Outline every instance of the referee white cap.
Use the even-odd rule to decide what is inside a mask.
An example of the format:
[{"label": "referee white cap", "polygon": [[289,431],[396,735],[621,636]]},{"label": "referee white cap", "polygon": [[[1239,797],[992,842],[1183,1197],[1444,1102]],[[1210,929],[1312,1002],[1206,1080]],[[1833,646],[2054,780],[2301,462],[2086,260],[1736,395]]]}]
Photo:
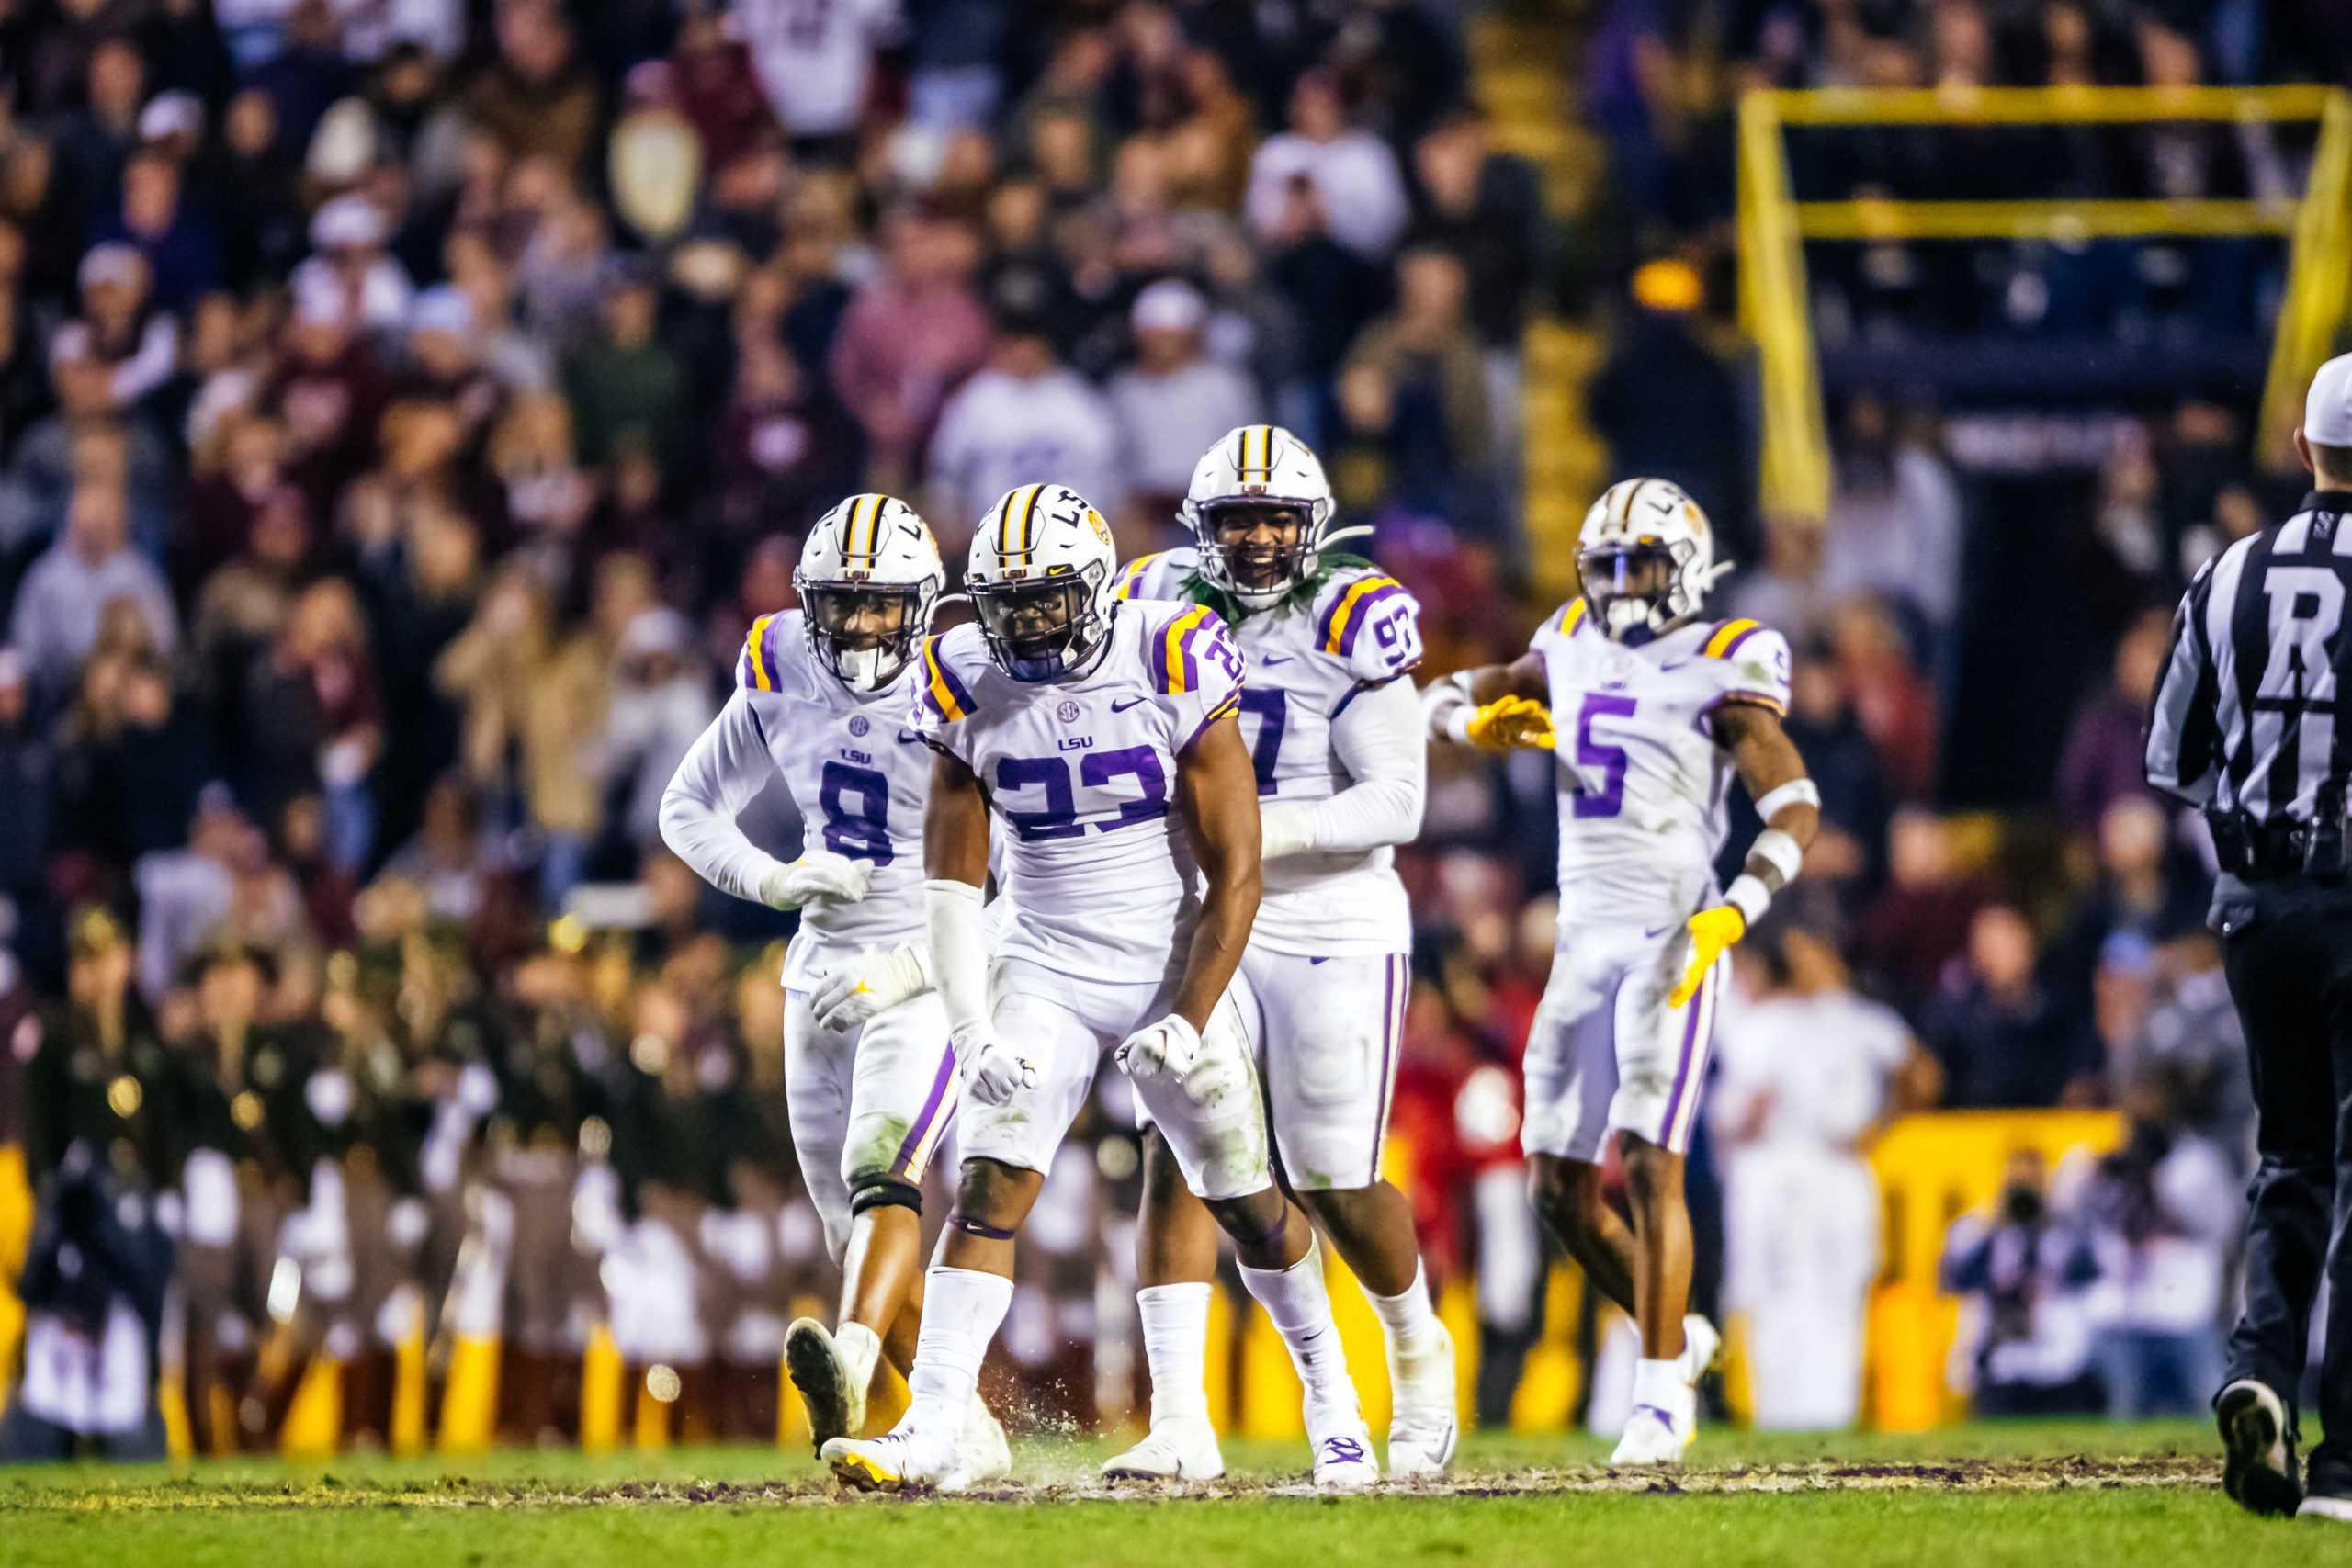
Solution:
[{"label": "referee white cap", "polygon": [[2308,393],[2303,425],[2306,441],[2333,447],[2352,447],[2352,353],[2327,360],[2315,374]]}]

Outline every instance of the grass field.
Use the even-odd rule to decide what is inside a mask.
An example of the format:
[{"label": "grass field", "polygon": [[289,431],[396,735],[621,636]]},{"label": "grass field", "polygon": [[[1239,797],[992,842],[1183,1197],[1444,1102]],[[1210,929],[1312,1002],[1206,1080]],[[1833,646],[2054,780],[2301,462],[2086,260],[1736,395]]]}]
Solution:
[{"label": "grass field", "polygon": [[1343,1499],[1318,1498],[1302,1484],[1303,1450],[1229,1444],[1229,1482],[1191,1493],[1100,1488],[1091,1473],[1105,1445],[1051,1440],[1015,1445],[1019,1483],[964,1500],[838,1495],[812,1461],[770,1450],[717,1449],[603,1456],[515,1451],[459,1462],[356,1459],[322,1470],[258,1462],[208,1464],[183,1471],[78,1466],[0,1472],[0,1562],[17,1568],[264,1562],[278,1568],[379,1564],[554,1564],[565,1568],[684,1568],[685,1563],[872,1564],[876,1568],[1091,1568],[1097,1564],[1337,1564],[1642,1562],[1671,1564],[1966,1562],[1972,1564],[2236,1564],[2276,1547],[2352,1553],[2352,1530],[2249,1518],[2222,1498],[2211,1431],[2202,1423],[1980,1425],[1922,1436],[1768,1437],[1713,1430],[1676,1480],[1609,1472],[1605,1447],[1585,1440],[1474,1438],[1443,1485]]}]

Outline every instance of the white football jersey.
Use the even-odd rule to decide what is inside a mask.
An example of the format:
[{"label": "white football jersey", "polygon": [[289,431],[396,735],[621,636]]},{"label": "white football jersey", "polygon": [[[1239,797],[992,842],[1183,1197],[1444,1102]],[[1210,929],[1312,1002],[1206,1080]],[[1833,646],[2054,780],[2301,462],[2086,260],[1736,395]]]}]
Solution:
[{"label": "white football jersey", "polygon": [[1679,923],[1717,895],[1713,866],[1727,831],[1726,795],[1734,773],[1730,757],[1713,739],[1707,716],[1725,703],[1750,703],[1786,713],[1790,654],[1785,639],[1752,620],[1689,623],[1639,647],[1612,642],[1592,621],[1580,597],[1549,616],[1530,642],[1546,664],[1556,746],[1561,923],[1642,921],[1645,930]]},{"label": "white football jersey", "polygon": [[1211,721],[1235,712],[1240,701],[1244,662],[1221,619],[1204,605],[1132,600],[1114,605],[1108,648],[1082,678],[1032,683],[1014,681],[994,667],[976,625],[962,626],[927,640],[919,664],[913,722],[928,739],[971,768],[987,792],[1003,847],[996,957],[1026,959],[1060,975],[1130,985],[1178,976],[1200,904],[1195,863],[1173,800],[1179,761]]},{"label": "white football jersey", "polygon": [[809,649],[803,611],[792,610],[761,617],[752,625],[736,671],[740,694],[767,756],[782,773],[807,826],[807,844],[870,864],[866,896],[854,903],[818,902],[804,909],[786,965],[785,985],[804,987],[822,966],[821,953],[927,942],[922,836],[933,761],[920,734],[905,721],[922,663],[913,660],[890,685],[869,694],[855,693],[817,663]]},{"label": "white football jersey", "polygon": [[[1238,702],[1242,735],[1251,750],[1261,800],[1320,801],[1354,784],[1332,742],[1332,721],[1361,691],[1407,675],[1422,656],[1416,600],[1398,581],[1367,564],[1332,570],[1306,605],[1286,604],[1245,617],[1231,630],[1247,660],[1249,678]],[[1403,952],[1410,947],[1410,905],[1394,868],[1394,847],[1385,845],[1364,851],[1295,854],[1267,864],[1251,945],[1308,957]],[[1188,547],[1139,558],[1121,568],[1121,599],[1178,600],[1188,598],[1198,552]]]}]

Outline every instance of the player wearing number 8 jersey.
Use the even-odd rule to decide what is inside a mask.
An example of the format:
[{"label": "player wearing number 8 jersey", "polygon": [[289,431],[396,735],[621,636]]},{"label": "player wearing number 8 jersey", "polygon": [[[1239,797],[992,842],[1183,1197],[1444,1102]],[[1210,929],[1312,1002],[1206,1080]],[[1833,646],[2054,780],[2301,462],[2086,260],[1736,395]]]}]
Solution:
[{"label": "player wearing number 8 jersey", "polygon": [[[883,1439],[828,1442],[824,1452],[846,1483],[892,1488],[946,1476],[983,1355],[1011,1303],[1013,1239],[1105,1054],[1113,1052],[1176,1156],[1187,1184],[1235,1241],[1245,1281],[1283,1333],[1304,1381],[1318,1483],[1360,1485],[1375,1474],[1306,1221],[1273,1185],[1254,1066],[1228,990],[1259,903],[1259,820],[1254,777],[1236,721],[1245,668],[1222,619],[1204,604],[1114,599],[1114,549],[1107,524],[1083,498],[1060,484],[1026,484],[1008,493],[980,523],[967,570],[978,620],[925,644],[914,720],[937,752],[924,835],[932,964],[967,1086],[957,1199],[928,1278],[927,1305],[906,1418]],[[1007,912],[992,964],[978,925],[991,827],[1007,837],[1000,898]]]},{"label": "player wearing number 8 jersey", "polygon": [[[1688,1311],[1691,1243],[1681,1174],[1703,1084],[1725,953],[1795,874],[1818,823],[1818,795],[1781,728],[1789,675],[1785,640],[1752,621],[1703,618],[1703,599],[1722,572],[1703,513],[1679,488],[1658,479],[1617,483],[1591,507],[1578,536],[1583,594],[1549,615],[1518,662],[1462,672],[1429,688],[1423,705],[1436,738],[1483,746],[1546,746],[1557,756],[1561,904],[1554,969],[1526,1047],[1523,1138],[1539,1211],[1591,1280],[1635,1318],[1643,1338],[1631,1416],[1615,1463],[1677,1463],[1695,1431],[1693,1384],[1715,1354],[1715,1331]],[[1718,892],[1713,867],[1726,833],[1725,801],[1736,772],[1766,823],[1731,888]],[[1627,1173],[1631,1230],[1601,1197],[1600,1147],[1613,1132]]]},{"label": "player wearing number 8 jersey", "polygon": [[[786,1104],[796,1151],[843,1281],[835,1331],[803,1318],[787,1331],[786,1359],[809,1411],[816,1440],[858,1433],[876,1356],[911,1369],[920,1302],[920,1184],[956,1111],[957,1081],[946,1016],[937,997],[920,993],[843,1029],[824,1027],[812,997],[829,973],[861,970],[877,954],[921,942],[924,925],[921,825],[930,783],[930,754],[904,722],[922,663],[916,653],[944,578],[937,547],[924,521],[900,501],[867,492],[836,505],[811,529],[795,581],[805,608],[759,617],[746,637],[731,698],[680,765],[662,799],[661,824],[668,845],[718,888],[801,915],[785,967]],[[808,827],[805,853],[787,866],[749,840],[736,816],[780,772]],[[972,1479],[1001,1472],[1007,1463],[1001,1433],[978,1404],[960,1456]]]},{"label": "player wearing number 8 jersey", "polygon": [[[1227,433],[1199,460],[1183,511],[1199,545],[1136,560],[1121,570],[1121,597],[1209,604],[1231,625],[1250,668],[1239,718],[1252,755],[1261,808],[1265,890],[1235,992],[1260,1065],[1274,1139],[1288,1182],[1360,1279],[1383,1322],[1395,1397],[1387,1461],[1392,1477],[1433,1473],[1448,1463],[1458,1432],[1452,1342],[1430,1307],[1408,1200],[1381,1176],[1381,1155],[1409,983],[1410,912],[1393,852],[1419,831],[1427,755],[1409,673],[1421,656],[1415,599],[1395,578],[1331,547],[1352,531],[1334,528],[1332,493],[1317,456],[1286,429],[1250,424]],[[1216,1437],[1208,1421],[1203,1367],[1216,1235],[1156,1131],[1147,1137],[1136,1296],[1152,1383],[1151,1429],[1142,1443],[1105,1463],[1106,1474],[1202,1480],[1223,1472]]]}]

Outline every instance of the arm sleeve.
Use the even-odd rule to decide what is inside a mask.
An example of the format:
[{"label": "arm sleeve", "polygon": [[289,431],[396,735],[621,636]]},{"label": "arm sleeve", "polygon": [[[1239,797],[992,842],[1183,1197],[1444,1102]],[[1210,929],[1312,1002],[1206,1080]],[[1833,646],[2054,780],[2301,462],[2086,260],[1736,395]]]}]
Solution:
[{"label": "arm sleeve", "polygon": [[2202,618],[2211,582],[2211,563],[2193,581],[2177,613],[2164,671],[2151,705],[2143,759],[2144,774],[2150,785],[2197,807],[2208,806],[2213,798],[2218,733],[2215,714],[2214,671],[2206,653]]},{"label": "arm sleeve", "polygon": [[711,885],[737,897],[760,902],[759,888],[783,863],[752,843],[737,824],[736,816],[757,795],[774,771],[751,696],[740,688],[684,756],[664,791],[658,819],[667,846]]},{"label": "arm sleeve", "polygon": [[1330,726],[1333,746],[1352,784],[1312,807],[1314,848],[1329,852],[1363,852],[1382,846],[1410,842],[1419,833],[1425,795],[1427,753],[1419,705],[1410,681],[1396,680],[1376,686],[1352,688]]},{"label": "arm sleeve", "polygon": [[987,1027],[987,926],[981,888],[959,881],[934,879],[924,884],[924,897],[930,949],[930,973],[948,1015],[951,1040],[962,1040]]}]

